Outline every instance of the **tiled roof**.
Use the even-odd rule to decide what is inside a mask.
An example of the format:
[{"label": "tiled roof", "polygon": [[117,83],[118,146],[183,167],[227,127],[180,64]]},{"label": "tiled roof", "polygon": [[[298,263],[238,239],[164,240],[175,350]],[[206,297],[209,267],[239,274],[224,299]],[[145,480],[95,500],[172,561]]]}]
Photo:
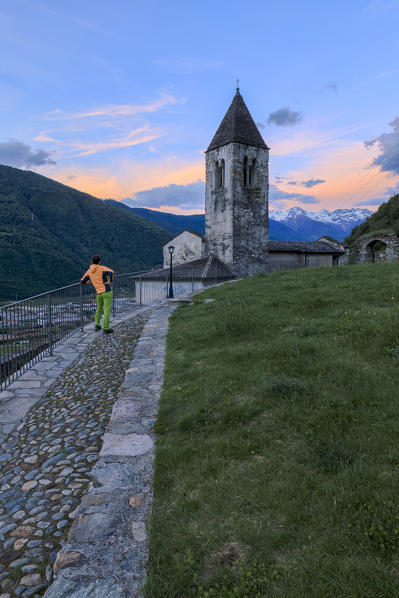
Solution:
[{"label": "tiled roof", "polygon": [[252,146],[268,149],[238,89],[237,90],[235,96],[207,150],[209,151],[232,142],[237,142]]},{"label": "tiled roof", "polygon": [[319,253],[342,254],[345,252],[334,248],[331,244],[320,241],[269,241],[268,246],[269,252],[281,252],[304,253]]}]

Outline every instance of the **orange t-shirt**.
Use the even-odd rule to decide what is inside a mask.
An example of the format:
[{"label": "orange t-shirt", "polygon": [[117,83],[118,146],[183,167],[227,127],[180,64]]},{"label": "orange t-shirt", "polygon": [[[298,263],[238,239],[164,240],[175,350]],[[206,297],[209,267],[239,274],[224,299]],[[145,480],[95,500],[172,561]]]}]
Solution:
[{"label": "orange t-shirt", "polygon": [[95,288],[97,294],[107,292],[112,290],[112,283],[114,276],[114,271],[111,269],[101,265],[97,264],[92,264],[88,270],[84,275],[81,280],[82,283],[88,284],[92,283]]}]

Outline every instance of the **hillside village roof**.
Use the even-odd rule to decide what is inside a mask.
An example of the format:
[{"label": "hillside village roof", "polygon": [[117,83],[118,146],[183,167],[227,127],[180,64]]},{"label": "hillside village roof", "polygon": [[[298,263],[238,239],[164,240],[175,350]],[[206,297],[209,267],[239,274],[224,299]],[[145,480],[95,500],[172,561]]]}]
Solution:
[{"label": "hillside village roof", "polygon": [[209,146],[207,152],[225,145],[232,142],[237,142],[252,146],[268,149],[240,93],[238,87],[232,102],[226,113]]},{"label": "hillside village roof", "polygon": [[342,249],[335,248],[332,244],[321,241],[269,241],[268,246],[269,252],[279,252],[302,253],[324,253],[341,255],[345,253]]},{"label": "hillside village roof", "polygon": [[324,235],[318,239],[316,240],[326,242],[337,248],[344,248],[344,246],[343,242],[339,241],[336,239],[328,235]]},{"label": "hillside village roof", "polygon": [[179,236],[184,232],[187,232],[192,234],[201,238],[201,240],[205,242],[205,236],[195,231],[188,229],[184,229],[178,233],[162,245],[162,247],[163,247],[168,244]]}]

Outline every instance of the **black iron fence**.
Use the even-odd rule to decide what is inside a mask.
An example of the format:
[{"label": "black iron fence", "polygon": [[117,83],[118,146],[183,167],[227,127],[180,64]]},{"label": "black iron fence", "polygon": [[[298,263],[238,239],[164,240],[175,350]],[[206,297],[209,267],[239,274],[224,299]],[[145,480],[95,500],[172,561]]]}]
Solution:
[{"label": "black iron fence", "polygon": [[[0,308],[0,391],[12,382],[45,355],[52,355],[54,347],[60,342],[93,320],[96,307],[96,296],[92,285],[83,285],[76,283],[22,300]],[[113,285],[114,296],[113,305],[113,315],[140,304],[166,295],[161,288],[142,289],[147,272],[141,272],[116,276]]]}]

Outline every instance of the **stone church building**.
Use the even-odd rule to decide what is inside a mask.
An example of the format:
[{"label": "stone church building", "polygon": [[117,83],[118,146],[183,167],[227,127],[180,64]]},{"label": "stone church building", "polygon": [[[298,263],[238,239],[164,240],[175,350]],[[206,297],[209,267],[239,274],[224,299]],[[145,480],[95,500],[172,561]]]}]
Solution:
[{"label": "stone church building", "polygon": [[175,246],[173,260],[176,265],[206,256],[214,255],[236,275],[241,277],[282,268],[303,267],[322,265],[335,265],[344,251],[339,243],[332,243],[322,239],[314,242],[294,242],[268,241],[269,223],[268,194],[269,188],[269,150],[258,129],[237,87],[234,98],[206,151],[205,237],[191,231],[183,231],[164,244],[164,268],[169,265],[169,245]]}]

